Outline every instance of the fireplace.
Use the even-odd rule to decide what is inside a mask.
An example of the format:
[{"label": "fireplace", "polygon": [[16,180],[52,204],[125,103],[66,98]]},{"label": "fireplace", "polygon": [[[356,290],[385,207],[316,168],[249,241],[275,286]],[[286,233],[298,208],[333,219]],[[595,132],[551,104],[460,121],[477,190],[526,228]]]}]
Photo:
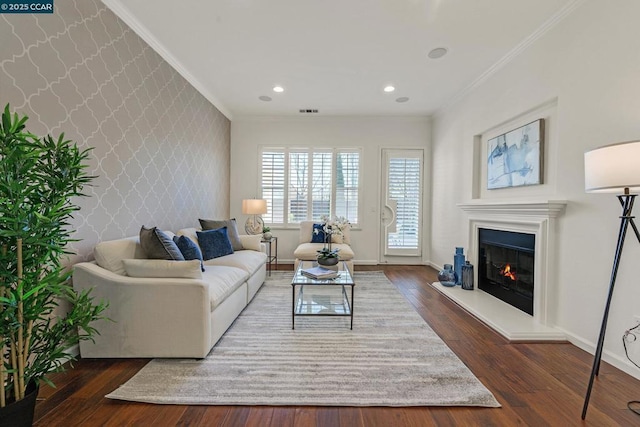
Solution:
[{"label": "fireplace", "polygon": [[480,228],[478,228],[478,288],[511,305],[532,316],[534,311],[535,234]]}]

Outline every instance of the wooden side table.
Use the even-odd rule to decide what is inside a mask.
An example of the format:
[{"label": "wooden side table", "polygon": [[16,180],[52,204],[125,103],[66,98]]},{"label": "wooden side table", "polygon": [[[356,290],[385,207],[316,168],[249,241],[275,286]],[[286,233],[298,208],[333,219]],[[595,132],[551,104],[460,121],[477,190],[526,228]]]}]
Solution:
[{"label": "wooden side table", "polygon": [[270,277],[271,273],[274,263],[276,271],[278,267],[278,237],[273,236],[272,238],[267,240],[263,239],[262,242],[266,244],[267,248],[267,270]]}]

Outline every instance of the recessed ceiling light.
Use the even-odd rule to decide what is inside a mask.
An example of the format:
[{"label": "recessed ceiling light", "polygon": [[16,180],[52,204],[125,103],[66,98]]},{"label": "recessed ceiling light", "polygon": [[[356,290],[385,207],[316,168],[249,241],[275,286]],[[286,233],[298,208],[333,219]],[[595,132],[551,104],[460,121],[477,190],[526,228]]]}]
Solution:
[{"label": "recessed ceiling light", "polygon": [[445,47],[440,47],[438,48],[433,49],[428,53],[428,57],[432,59],[437,59],[442,57],[446,55],[448,51]]},{"label": "recessed ceiling light", "polygon": [[277,93],[280,93],[284,92],[284,88],[282,86],[278,86],[278,85],[273,87],[273,91]]},{"label": "recessed ceiling light", "polygon": [[396,102],[400,103],[404,103],[410,100],[409,99],[408,97],[400,97],[396,99]]},{"label": "recessed ceiling light", "polygon": [[272,98],[268,96],[259,96],[259,98],[262,102],[263,101],[267,102],[272,101]]},{"label": "recessed ceiling light", "polygon": [[395,91],[395,87],[391,85],[386,85],[383,90],[387,93],[390,93]]}]

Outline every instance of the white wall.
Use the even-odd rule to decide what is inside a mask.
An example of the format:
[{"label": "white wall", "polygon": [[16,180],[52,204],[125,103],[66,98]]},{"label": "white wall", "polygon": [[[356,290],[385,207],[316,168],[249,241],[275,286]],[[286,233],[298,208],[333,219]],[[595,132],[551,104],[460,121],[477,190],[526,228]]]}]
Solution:
[{"label": "white wall", "polygon": [[[247,217],[241,213],[241,200],[259,195],[258,152],[260,145],[275,145],[331,147],[359,147],[363,148],[362,169],[362,220],[359,228],[352,231],[352,246],[356,255],[355,263],[377,263],[379,256],[379,238],[380,204],[379,200],[380,178],[380,149],[385,148],[425,148],[425,165],[429,164],[429,145],[431,132],[429,119],[424,117],[318,117],[280,118],[235,118],[231,127],[231,214],[243,225]],[[292,261],[294,251],[298,243],[298,229],[275,229],[271,232],[279,238],[279,258],[284,261]],[[425,227],[424,242],[430,241],[427,231],[429,221],[428,211],[425,207]],[[422,263],[429,259],[426,248],[422,258],[414,262]],[[429,170],[425,174],[425,187],[428,188]],[[425,194],[425,206],[428,206],[428,194]]]},{"label": "white wall", "polygon": [[[629,0],[610,2],[587,0],[560,23],[508,64],[458,102],[433,118],[433,182],[432,261],[438,265],[451,261],[454,247],[466,243],[468,222],[465,214],[455,207],[456,203],[467,202],[475,195],[484,200],[524,198],[533,200],[546,199],[564,199],[569,201],[565,214],[560,218],[557,230],[559,265],[554,288],[556,308],[552,318],[556,325],[567,332],[575,344],[593,352],[602,317],[619,223],[620,206],[614,196],[584,193],[583,152],[598,146],[640,138],[640,27],[636,24],[640,13],[640,2]],[[541,117],[549,117],[546,185],[537,187],[474,192],[473,153],[474,137],[491,133],[504,122],[515,121],[533,109],[543,110]],[[640,314],[640,284],[635,271],[640,260],[640,246],[632,232],[628,237],[611,308],[604,358],[640,378],[639,371],[626,361],[620,339],[624,331],[635,324],[632,316]],[[636,361],[640,361],[640,342],[631,349]]]}]

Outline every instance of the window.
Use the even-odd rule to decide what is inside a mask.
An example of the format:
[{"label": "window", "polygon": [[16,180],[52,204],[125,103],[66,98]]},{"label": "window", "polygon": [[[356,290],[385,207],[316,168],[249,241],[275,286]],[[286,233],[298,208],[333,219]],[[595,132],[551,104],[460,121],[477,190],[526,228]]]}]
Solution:
[{"label": "window", "polygon": [[261,183],[262,198],[267,199],[268,211],[263,217],[266,224],[277,225],[297,224],[304,220],[319,220],[322,215],[345,216],[353,225],[358,223],[360,160],[360,149],[266,148],[261,149]]}]

